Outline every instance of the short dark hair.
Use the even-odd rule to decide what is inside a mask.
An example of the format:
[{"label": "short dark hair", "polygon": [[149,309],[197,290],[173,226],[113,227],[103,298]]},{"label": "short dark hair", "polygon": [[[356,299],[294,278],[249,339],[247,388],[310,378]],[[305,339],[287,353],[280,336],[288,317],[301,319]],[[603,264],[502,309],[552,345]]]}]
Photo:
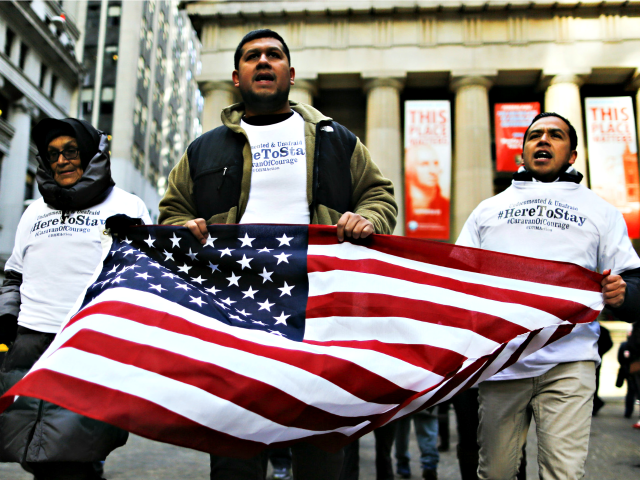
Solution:
[{"label": "short dark hair", "polygon": [[534,117],[529,126],[525,132],[523,139],[523,151],[529,130],[533,124],[537,121],[542,118],[549,117],[556,117],[562,120],[568,125],[569,131],[570,147],[572,151],[576,149],[578,143],[576,130],[571,124],[568,119],[554,112],[543,112]]},{"label": "short dark hair", "polygon": [[288,60],[290,67],[291,65],[291,58],[289,49],[283,38],[275,31],[268,29],[257,29],[246,34],[237,46],[234,56],[234,66],[237,71],[239,68],[239,62],[242,55],[242,47],[247,43],[254,40],[262,38],[273,38],[278,40],[282,44],[284,52]]}]

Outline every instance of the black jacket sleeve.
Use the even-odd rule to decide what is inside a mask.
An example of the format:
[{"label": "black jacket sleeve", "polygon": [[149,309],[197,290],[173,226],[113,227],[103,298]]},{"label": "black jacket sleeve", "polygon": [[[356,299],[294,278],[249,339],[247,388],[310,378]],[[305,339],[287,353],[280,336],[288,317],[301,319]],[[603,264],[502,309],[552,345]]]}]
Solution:
[{"label": "black jacket sleeve", "polygon": [[627,284],[624,302],[621,306],[617,308],[607,307],[617,319],[631,323],[640,320],[640,268],[628,270],[620,274],[623,279]]},{"label": "black jacket sleeve", "polygon": [[22,281],[22,274],[8,269],[5,273],[5,279],[0,289],[0,344],[4,344],[9,345],[16,338],[17,324],[17,320],[20,308],[20,288]]}]

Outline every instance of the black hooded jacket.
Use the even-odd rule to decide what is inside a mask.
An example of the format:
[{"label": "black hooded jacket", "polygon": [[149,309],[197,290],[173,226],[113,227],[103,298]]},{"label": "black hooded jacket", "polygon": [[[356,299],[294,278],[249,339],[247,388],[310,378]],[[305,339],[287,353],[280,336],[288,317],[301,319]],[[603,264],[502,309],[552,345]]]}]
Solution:
[{"label": "black hooded jacket", "polygon": [[[106,134],[93,128],[87,121],[70,118],[60,120],[54,119],[43,119],[33,130],[33,137],[39,152],[37,158],[39,166],[36,176],[39,190],[47,204],[57,209],[68,211],[82,210],[102,202],[109,194],[115,184],[111,176],[108,138]],[[71,187],[62,187],[55,182],[48,158],[47,148],[52,139],[65,135],[76,138],[79,147],[81,160],[84,172],[79,181]]]},{"label": "black hooded jacket", "polygon": [[[111,192],[115,183],[111,177],[109,147],[107,135],[91,126],[88,122],[72,118],[60,119],[47,118],[40,121],[32,131],[32,136],[38,150],[37,158],[39,165],[36,177],[39,190],[47,204],[54,208],[68,212],[86,209],[103,202]],[[77,141],[84,172],[77,184],[67,188],[62,187],[55,182],[48,158],[48,145],[54,139],[62,135],[74,137]],[[15,339],[17,328],[17,319],[20,307],[20,286],[22,282],[22,274],[10,270],[5,272],[5,279],[0,289],[0,343],[8,344]]]},{"label": "black hooded jacket", "polygon": [[[0,417],[0,462],[89,462],[103,459],[114,449],[126,442],[127,432],[108,424],[88,418],[39,399],[21,396]],[[48,205],[56,209],[69,212],[86,209],[104,201],[113,189],[114,182],[111,176],[108,140],[105,134],[95,129],[85,121],[68,118],[63,120],[45,119],[34,128],[33,136],[39,152],[38,158],[39,166],[36,178],[40,192]],[[20,307],[20,287],[23,277],[17,272],[9,270],[0,291],[0,342],[11,346],[0,369],[0,394],[4,393],[23,377],[51,343],[55,335],[16,326]],[[55,181],[48,159],[47,147],[52,140],[60,136],[70,136],[76,138],[84,171],[79,181],[69,188],[60,187]]]}]

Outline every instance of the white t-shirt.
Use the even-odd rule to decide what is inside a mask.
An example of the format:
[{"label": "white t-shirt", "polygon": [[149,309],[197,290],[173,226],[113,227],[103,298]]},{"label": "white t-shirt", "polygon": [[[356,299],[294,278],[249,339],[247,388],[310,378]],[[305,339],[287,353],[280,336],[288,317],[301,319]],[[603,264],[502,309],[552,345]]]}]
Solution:
[{"label": "white t-shirt", "polygon": [[[625,222],[620,212],[586,187],[578,184],[566,182],[545,183],[525,181],[513,181],[512,186],[502,193],[484,201],[475,209],[465,224],[456,244],[542,259],[570,262],[598,272],[611,269],[613,274],[640,267],[640,261],[629,240]],[[489,380],[504,380],[535,377],[543,374],[558,364],[576,361],[599,361],[597,342],[600,330],[597,321],[589,324],[577,325],[570,334],[525,358],[494,376]]]},{"label": "white t-shirt", "polygon": [[33,330],[49,333],[57,333],[65,317],[87,285],[101,259],[102,252],[101,237],[106,219],[113,215],[121,213],[133,217],[142,218],[146,225],[151,223],[147,209],[141,199],[114,186],[108,197],[101,203],[85,210],[71,212],[63,222],[62,211],[50,208],[41,198],[33,202],[23,214],[18,227],[13,252],[5,266],[5,270],[12,270],[22,274],[22,283],[20,289],[21,301],[18,324]]},{"label": "white t-shirt", "polygon": [[304,119],[295,111],[287,120],[270,125],[256,126],[241,121],[241,126],[247,134],[251,148],[253,163],[248,203],[240,223],[264,223],[309,224],[310,216],[307,195],[307,177],[306,150],[304,132]]}]

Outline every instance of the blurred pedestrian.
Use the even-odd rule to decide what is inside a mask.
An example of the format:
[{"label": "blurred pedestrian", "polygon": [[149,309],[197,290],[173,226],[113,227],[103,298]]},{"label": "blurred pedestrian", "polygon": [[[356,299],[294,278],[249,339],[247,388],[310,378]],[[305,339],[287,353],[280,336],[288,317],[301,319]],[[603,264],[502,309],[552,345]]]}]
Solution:
[{"label": "blurred pedestrian", "polygon": [[629,341],[629,337],[631,336],[631,329],[627,336],[627,340],[621,343],[618,352],[619,369],[616,382],[616,387],[622,388],[626,380],[627,386],[627,392],[625,398],[625,405],[624,418],[631,418],[634,408],[635,401],[639,395],[635,388],[635,382],[631,381],[630,376],[630,366],[632,355],[633,357],[632,347]]},{"label": "blurred pedestrian", "polygon": [[[391,458],[391,450],[395,439],[397,424],[399,422],[392,422],[374,430],[373,431],[375,439],[375,452],[376,480],[394,480],[392,461]],[[339,480],[358,480],[359,476],[359,440],[357,439],[344,448],[344,460]]]},{"label": "blurred pedestrian", "polygon": [[[628,380],[629,384],[634,390],[636,396],[640,396],[640,322],[633,323],[631,334],[627,343],[630,354],[629,359],[629,376]],[[638,422],[633,425],[633,428],[640,429],[640,416]]]},{"label": "blurred pedestrian", "polygon": [[397,464],[397,474],[402,478],[411,478],[409,446],[411,420],[413,420],[417,441],[421,454],[420,459],[422,471],[422,478],[426,480],[437,480],[437,468],[439,460],[439,454],[437,446],[438,436],[438,416],[435,410],[438,407],[432,407],[405,417],[397,421],[398,425],[396,436],[396,449],[395,453]]},{"label": "blurred pedestrian", "polygon": [[[613,344],[609,330],[600,323],[600,335],[598,339],[598,353],[602,361],[603,355],[613,347]],[[596,368],[596,385],[593,404],[593,415],[596,416],[598,412],[606,403],[600,398],[598,394],[600,382],[600,374],[602,362]]]},{"label": "blurred pedestrian", "polygon": [[438,447],[438,452],[447,452],[450,447],[449,415],[449,411],[451,406],[451,400],[438,404],[437,408],[438,414],[438,434],[440,441]]}]

